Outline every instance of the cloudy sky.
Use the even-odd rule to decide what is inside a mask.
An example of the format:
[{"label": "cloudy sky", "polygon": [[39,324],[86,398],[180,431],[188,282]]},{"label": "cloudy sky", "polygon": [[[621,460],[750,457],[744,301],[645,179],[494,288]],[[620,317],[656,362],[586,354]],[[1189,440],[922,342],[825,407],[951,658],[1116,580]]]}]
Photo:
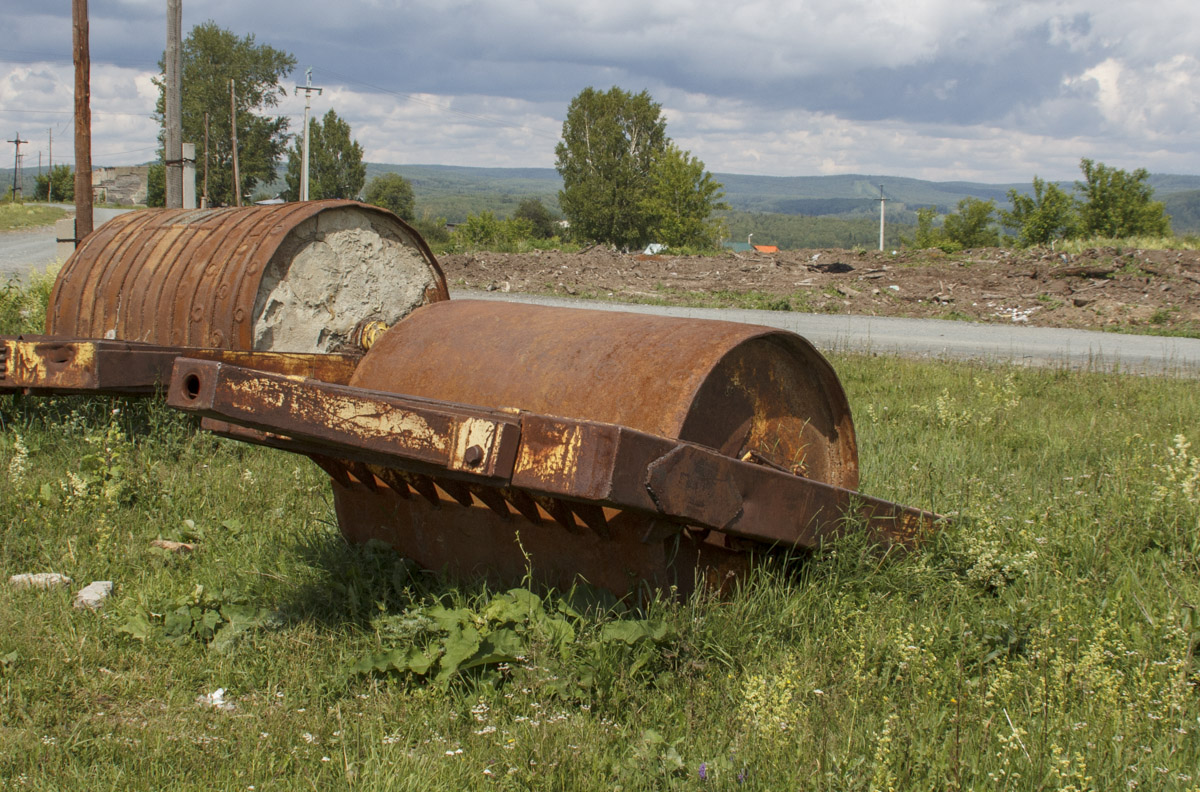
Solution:
[{"label": "cloudy sky", "polygon": [[[647,90],[663,107],[670,136],[717,172],[788,176],[854,173],[1003,183],[1076,178],[1081,157],[1154,172],[1200,174],[1200,4],[1193,0],[1160,0],[1150,5],[1121,0],[619,0],[580,2],[558,0],[343,0],[334,3],[305,0],[183,0],[183,32],[206,20],[293,54],[299,65],[286,84],[302,83],[306,66],[325,94],[314,98],[314,113],[333,108],[349,123],[369,162],[551,168],[568,101],[586,86]],[[151,83],[165,42],[165,0],[90,0],[94,164],[134,164],[154,158],[157,128],[151,117],[157,91]],[[55,162],[71,161],[73,76],[69,1],[4,0],[5,35],[0,40],[0,133],[27,139],[25,167],[33,167],[53,134]],[[279,108],[299,130],[304,98],[291,95]],[[3,144],[0,162],[12,163],[13,145]]]}]

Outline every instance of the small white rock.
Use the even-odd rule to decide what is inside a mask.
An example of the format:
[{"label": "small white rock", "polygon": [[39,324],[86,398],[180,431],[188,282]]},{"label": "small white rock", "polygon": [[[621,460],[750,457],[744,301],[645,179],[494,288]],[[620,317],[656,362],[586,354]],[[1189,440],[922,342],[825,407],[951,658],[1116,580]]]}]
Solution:
[{"label": "small white rock", "polygon": [[47,573],[26,573],[14,575],[9,578],[9,584],[18,589],[35,588],[40,588],[44,589],[72,583],[72,579],[57,572]]},{"label": "small white rock", "polygon": [[219,688],[209,694],[203,694],[196,697],[196,703],[202,706],[210,707],[222,711],[231,711],[235,709],[235,705],[231,702],[226,700],[225,695],[227,691],[223,688]]},{"label": "small white rock", "polygon": [[94,610],[99,608],[112,591],[114,584],[110,581],[95,581],[77,592],[74,602],[74,607],[78,609],[88,608]]}]

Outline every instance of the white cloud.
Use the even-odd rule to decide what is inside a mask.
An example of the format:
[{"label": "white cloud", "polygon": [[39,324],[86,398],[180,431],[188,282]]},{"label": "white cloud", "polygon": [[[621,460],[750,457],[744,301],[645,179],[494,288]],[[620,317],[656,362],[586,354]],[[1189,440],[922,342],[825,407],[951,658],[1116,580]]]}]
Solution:
[{"label": "white cloud", "polygon": [[[348,0],[335,9],[302,0],[215,0],[185,5],[184,29],[207,19],[297,55],[299,68],[288,82],[302,80],[304,66],[315,66],[315,83],[328,89],[313,111],[334,108],[347,120],[372,161],[549,167],[568,101],[586,85],[647,89],[663,104],[672,137],[716,170],[781,174],[858,172],[1000,181],[1074,177],[1079,156],[1089,156],[1119,166],[1200,173],[1200,156],[1190,138],[1200,121],[1200,6],[1193,0],[1161,0],[1151,8],[1121,0],[793,0],[611,0],[605,3],[516,0],[503,4],[464,0]],[[157,130],[150,118],[156,93],[150,82],[166,35],[161,0],[97,0],[92,3],[93,102],[96,160],[142,162],[155,154]],[[70,138],[71,83],[69,9],[18,0],[10,15],[9,57],[33,61],[0,65],[0,127],[22,131],[57,125],[64,143]],[[304,103],[293,95],[279,110],[293,116],[296,130]]]},{"label": "white cloud", "polygon": [[1115,58],[1106,59],[1069,82],[1074,86],[1092,86],[1095,104],[1109,125],[1127,135],[1163,141],[1186,137],[1190,143],[1200,119],[1200,61],[1191,55],[1179,54],[1166,60],[1146,65],[1134,65]]},{"label": "white cloud", "polygon": [[[35,164],[39,151],[49,160],[51,136],[54,140],[53,154],[55,163],[74,162],[73,139],[74,71],[72,66],[55,63],[33,63],[13,66],[0,74],[0,127],[18,129],[30,145],[23,148],[25,167]],[[92,158],[94,165],[139,163],[153,159],[157,148],[158,125],[151,118],[157,94],[148,72],[104,64],[93,64],[91,72]]]}]

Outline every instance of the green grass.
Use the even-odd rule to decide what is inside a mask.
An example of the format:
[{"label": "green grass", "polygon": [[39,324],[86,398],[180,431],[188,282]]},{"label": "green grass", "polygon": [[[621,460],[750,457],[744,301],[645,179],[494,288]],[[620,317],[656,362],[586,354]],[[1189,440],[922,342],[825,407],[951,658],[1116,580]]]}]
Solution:
[{"label": "green grass", "polygon": [[[58,571],[76,584],[50,591],[18,591],[0,582],[0,789],[326,789],[1030,789],[1196,789],[1200,759],[1196,602],[1200,602],[1200,462],[1175,437],[1200,438],[1200,395],[1193,382],[1047,370],[1015,370],[837,355],[833,359],[856,413],[865,492],[950,514],[954,521],[914,553],[883,557],[851,539],[808,558],[767,563],[730,596],[654,602],[644,612],[580,611],[577,600],[547,594],[544,612],[569,625],[574,640],[551,635],[548,615],[516,621],[525,659],[451,675],[445,683],[413,674],[353,673],[354,665],[392,649],[437,652],[451,640],[433,621],[439,607],[457,608],[480,630],[500,631],[493,592],[419,572],[385,549],[347,546],[336,533],[326,478],[305,459],[213,438],[159,404],[90,399],[1,398],[0,573]],[[97,614],[70,608],[71,592],[93,580],[113,580],[115,594]],[[149,546],[157,537],[198,543],[189,557]],[[218,712],[195,701],[221,687],[237,709]],[[626,645],[612,635],[657,624],[657,637]],[[179,629],[179,608],[198,617]]]},{"label": "green grass", "polygon": [[[783,295],[757,290],[738,291],[724,290],[690,290],[654,283],[654,294],[620,294],[620,302],[654,305],[681,305],[689,307],[746,309],[813,312],[821,310],[813,301],[819,294],[813,290],[798,290]],[[588,292],[573,295],[585,299],[610,299],[605,294]],[[558,294],[554,289],[548,287],[547,293]]]},{"label": "green grass", "polygon": [[0,231],[20,230],[48,226],[67,216],[68,212],[60,208],[45,205],[5,202],[0,204]]},{"label": "green grass", "polygon": [[17,334],[26,333],[39,334],[44,332],[46,309],[59,267],[58,265],[50,265],[43,274],[35,270],[30,272],[24,283],[12,279],[0,285],[0,334]]},{"label": "green grass", "polygon": [[1117,250],[1118,254],[1136,250],[1200,250],[1200,234],[1187,234],[1182,236],[1109,238],[1098,237],[1064,240],[1060,240],[1055,243],[1055,250],[1072,254],[1079,254],[1089,250],[1112,248]]},{"label": "green grass", "polygon": [[[768,560],[731,595],[657,601],[633,611],[588,592],[507,595],[423,572],[384,548],[347,546],[337,532],[325,476],[303,458],[214,438],[159,401],[0,396],[0,758],[0,789],[316,788],[811,789],[1196,789],[1200,756],[1196,605],[1200,597],[1200,460],[1185,443],[1200,438],[1200,393],[1191,382],[1093,372],[1011,369],[835,354],[832,359],[855,411],[865,493],[946,513],[953,521],[914,553],[884,557],[851,538],[808,557]],[[38,330],[52,275],[0,290],[0,331]],[[49,571],[70,575],[73,586],[45,591],[19,591],[2,582],[14,573]],[[96,614],[70,608],[73,591],[93,580],[113,580],[115,594]],[[198,550],[182,557],[150,545],[155,538],[194,542]],[[222,687],[236,709],[221,712],[196,701]]]}]

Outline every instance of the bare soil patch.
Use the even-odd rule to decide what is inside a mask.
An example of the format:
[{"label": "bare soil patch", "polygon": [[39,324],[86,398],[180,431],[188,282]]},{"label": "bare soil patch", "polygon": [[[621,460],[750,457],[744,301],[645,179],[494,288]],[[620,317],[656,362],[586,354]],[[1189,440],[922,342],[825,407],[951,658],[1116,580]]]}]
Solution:
[{"label": "bare soil patch", "polygon": [[991,247],[948,255],[938,250],[867,252],[834,249],[783,251],[775,254],[729,253],[712,256],[651,256],[596,249],[581,252],[537,251],[525,254],[480,253],[447,255],[439,259],[452,288],[548,294],[624,301],[929,318],[1200,336],[1200,251],[1092,249],[1074,255],[1043,249],[1021,251]]}]

